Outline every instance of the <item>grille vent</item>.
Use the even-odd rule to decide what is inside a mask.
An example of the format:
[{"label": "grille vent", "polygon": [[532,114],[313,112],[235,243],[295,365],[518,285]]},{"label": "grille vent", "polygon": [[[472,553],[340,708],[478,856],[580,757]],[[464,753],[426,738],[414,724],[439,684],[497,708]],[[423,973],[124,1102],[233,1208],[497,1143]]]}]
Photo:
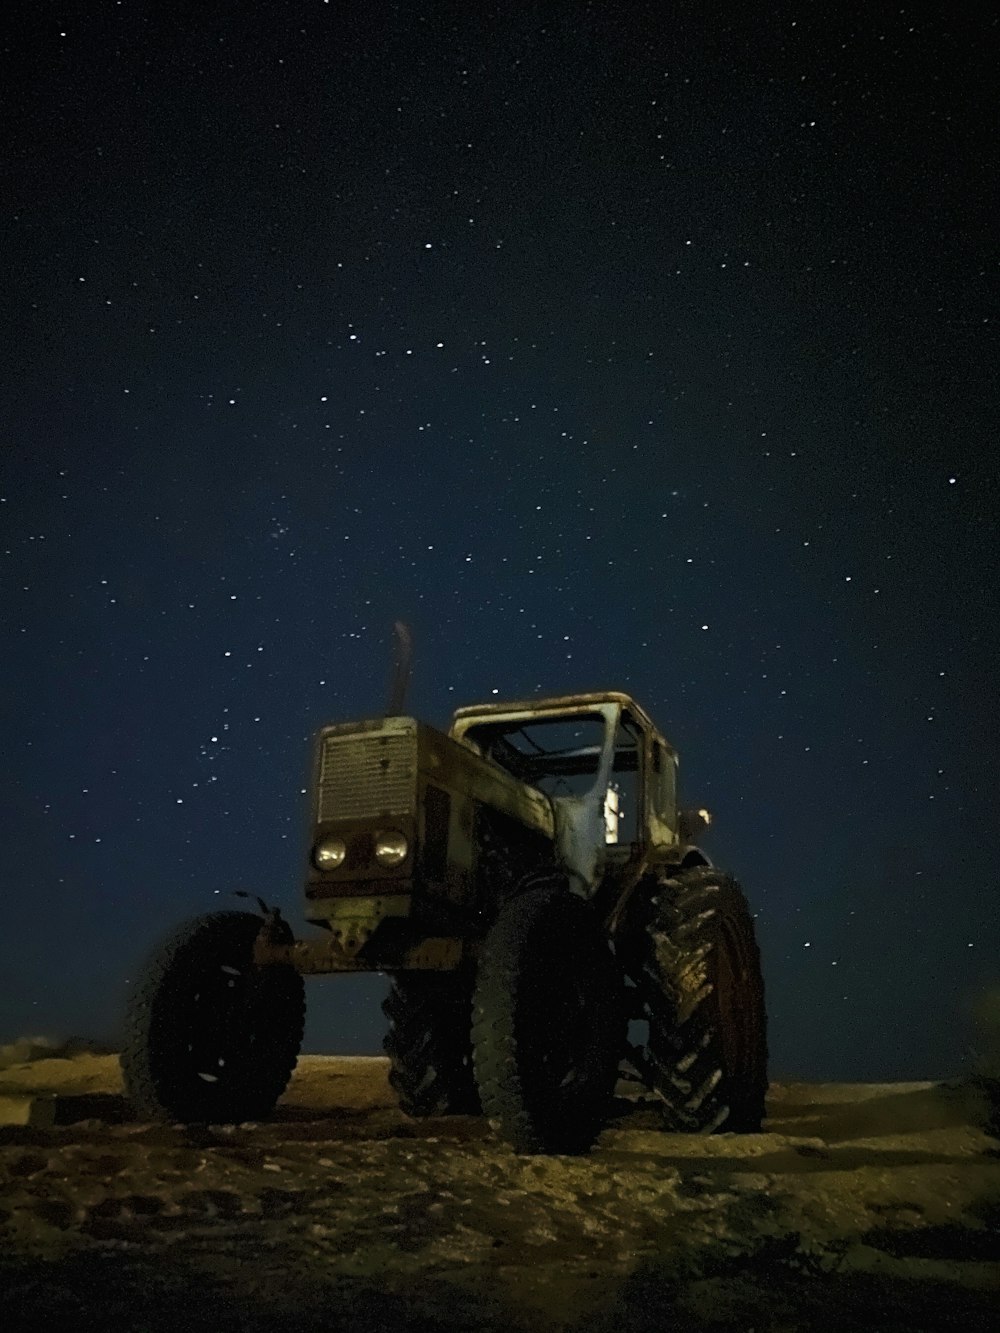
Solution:
[{"label": "grille vent", "polygon": [[318,805],[318,820],[405,815],[413,812],[416,795],[416,736],[412,733],[398,733],[334,736],[325,737],[320,764]]}]

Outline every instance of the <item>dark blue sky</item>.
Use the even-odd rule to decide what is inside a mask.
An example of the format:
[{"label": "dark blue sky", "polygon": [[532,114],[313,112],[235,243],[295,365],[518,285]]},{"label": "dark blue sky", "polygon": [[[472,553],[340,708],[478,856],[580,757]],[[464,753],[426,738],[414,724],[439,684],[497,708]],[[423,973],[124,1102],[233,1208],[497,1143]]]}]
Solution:
[{"label": "dark blue sky", "polygon": [[[114,1037],[135,965],[163,929],[244,885],[298,914],[310,734],[321,723],[383,710],[392,618],[409,618],[418,643],[411,711],[443,727],[453,706],[486,698],[614,686],[633,691],[681,752],[683,793],[717,812],[708,850],[743,881],[759,919],[775,1076],[901,1078],[955,1074],[967,1060],[969,1003],[1000,980],[996,739],[997,487],[994,79],[995,20],[903,10],[845,19],[817,4],[728,16],[724,6],[203,4],[188,10],[98,1],[83,8],[16,2],[3,54],[6,297],[2,315],[2,740],[0,1040],[37,1032]],[[309,1049],[377,1050],[382,980],[334,978],[310,982]]]}]

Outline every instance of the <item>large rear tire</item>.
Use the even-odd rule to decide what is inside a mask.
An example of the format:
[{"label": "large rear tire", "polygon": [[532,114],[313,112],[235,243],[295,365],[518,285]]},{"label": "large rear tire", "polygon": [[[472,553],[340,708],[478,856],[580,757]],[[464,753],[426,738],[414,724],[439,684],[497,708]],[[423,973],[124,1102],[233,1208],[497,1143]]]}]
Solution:
[{"label": "large rear tire", "polygon": [[245,912],[207,914],[179,927],[152,956],[133,993],[126,1017],[126,1033],[121,1062],[126,1093],[139,1117],[188,1123],[235,1123],[267,1117],[288,1083],[300,1048],[304,1023],[304,988],[302,978],[291,966],[256,967],[252,949],[263,920]]},{"label": "large rear tire", "polygon": [[608,1117],[627,1032],[622,980],[605,933],[589,904],[570,892],[563,878],[554,875],[545,883],[505,902],[481,950],[473,1007],[473,1042],[475,1074],[484,1112],[518,1153],[584,1153],[590,1148]]},{"label": "large rear tire", "polygon": [[706,1133],[719,1131],[758,1132],[764,1117],[767,1082],[766,1018],[763,981],[752,916],[738,882],[707,866],[679,871],[659,884],[652,900],[652,919],[648,922],[646,958],[638,983],[649,1025],[648,1068],[655,1089],[668,1109],[668,1123],[676,1130]]},{"label": "large rear tire", "polygon": [[390,1061],[389,1081],[398,1096],[401,1109],[412,1117],[454,1114],[479,1115],[481,1107],[472,1064],[472,1005],[471,980],[464,973],[414,972],[396,975],[382,1009],[390,1023],[382,1045]]}]

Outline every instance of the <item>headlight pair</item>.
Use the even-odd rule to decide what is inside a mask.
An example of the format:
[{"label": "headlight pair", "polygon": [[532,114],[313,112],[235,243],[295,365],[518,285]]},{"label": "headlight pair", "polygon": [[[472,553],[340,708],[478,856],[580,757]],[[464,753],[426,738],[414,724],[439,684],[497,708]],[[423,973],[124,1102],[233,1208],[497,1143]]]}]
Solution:
[{"label": "headlight pair", "polygon": [[[401,832],[389,830],[380,832],[375,836],[374,851],[375,859],[380,865],[389,868],[398,866],[404,861],[409,851],[408,841]],[[313,862],[317,869],[327,871],[339,868],[344,862],[347,852],[346,844],[342,838],[335,836],[329,836],[320,840],[316,845],[313,852]]]}]

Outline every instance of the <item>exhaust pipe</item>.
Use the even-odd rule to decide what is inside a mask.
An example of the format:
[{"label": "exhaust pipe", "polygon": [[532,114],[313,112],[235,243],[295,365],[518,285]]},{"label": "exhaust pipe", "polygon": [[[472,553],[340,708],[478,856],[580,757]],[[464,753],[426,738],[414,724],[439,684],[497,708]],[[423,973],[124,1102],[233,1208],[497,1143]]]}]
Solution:
[{"label": "exhaust pipe", "polygon": [[403,715],[405,700],[412,664],[412,636],[409,626],[400,620],[396,620],[393,627],[393,673],[387,717]]}]

